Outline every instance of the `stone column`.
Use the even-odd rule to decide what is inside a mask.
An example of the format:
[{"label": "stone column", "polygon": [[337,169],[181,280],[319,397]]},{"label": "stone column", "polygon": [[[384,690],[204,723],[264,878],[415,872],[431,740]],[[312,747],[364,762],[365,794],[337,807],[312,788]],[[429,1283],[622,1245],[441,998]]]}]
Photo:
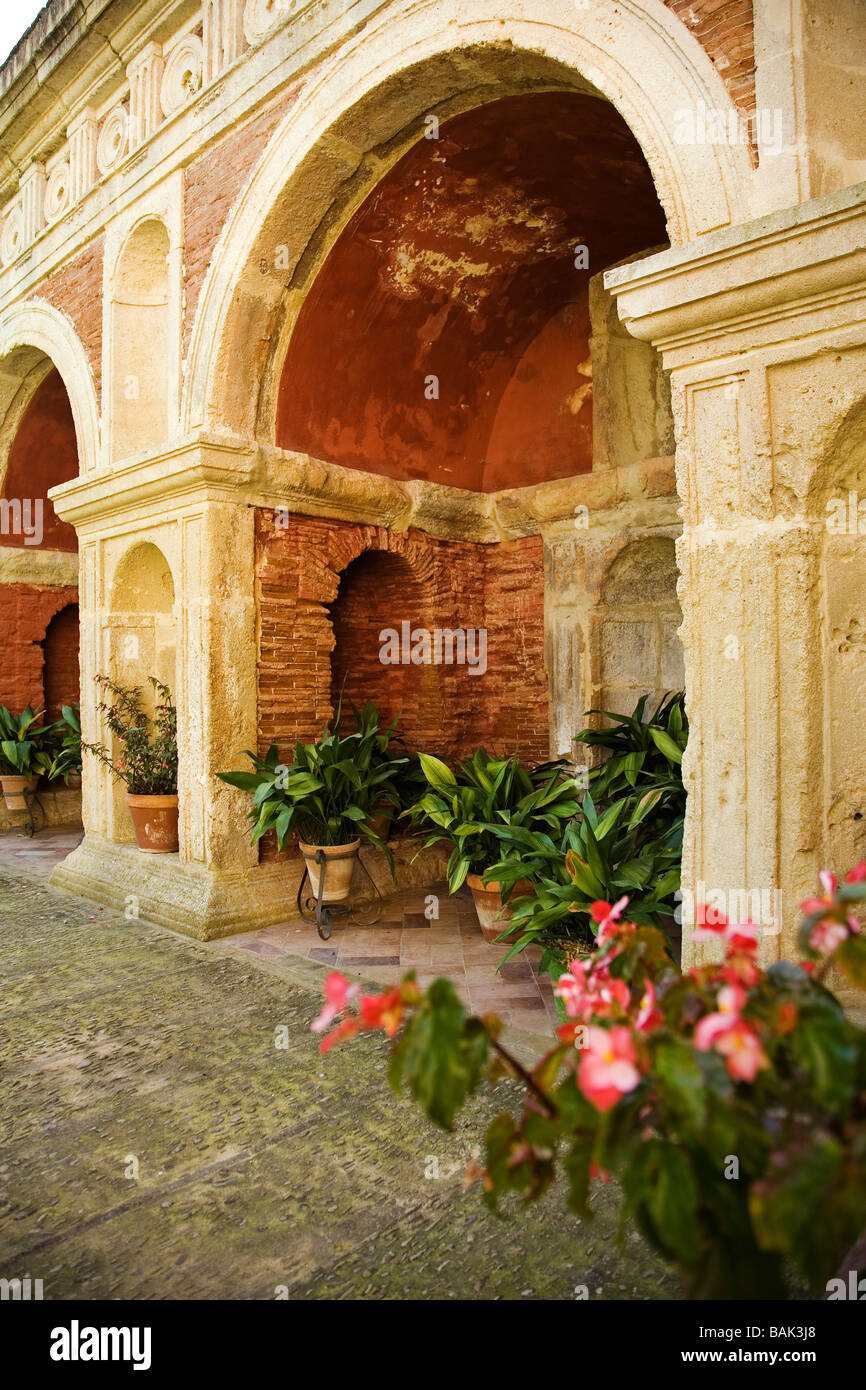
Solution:
[{"label": "stone column", "polygon": [[127,65],[127,74],[130,90],[129,149],[134,150],[150,137],[162,120],[162,111],[160,101],[160,90],[164,65],[161,44],[150,42]]},{"label": "stone column", "polygon": [[765,959],[794,955],[800,903],[829,851],[830,790],[823,775],[830,739],[821,612],[823,520],[815,504],[815,479],[832,458],[835,437],[847,413],[864,393],[863,361],[866,342],[866,199],[862,185],[609,272],[608,281],[629,331],[657,346],[671,375],[677,438],[677,477],[685,524],[678,548],[690,735],[684,773],[689,795],[683,874],[687,926],[690,895],[762,922]]}]

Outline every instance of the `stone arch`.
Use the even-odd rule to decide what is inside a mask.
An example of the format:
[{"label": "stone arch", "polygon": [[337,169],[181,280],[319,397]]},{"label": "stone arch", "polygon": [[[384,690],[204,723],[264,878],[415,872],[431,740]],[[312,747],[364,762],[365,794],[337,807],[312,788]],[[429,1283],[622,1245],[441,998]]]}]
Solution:
[{"label": "stone arch", "polygon": [[[676,122],[699,105],[737,117],[724,84],[695,38],[659,0],[626,0],[570,9],[567,25],[555,0],[530,0],[512,17],[492,0],[474,0],[470,6],[430,1],[405,15],[386,5],[365,30],[362,45],[351,37],[336,50],[325,72],[311,76],[282,122],[221,234],[202,291],[192,332],[182,412],[184,429],[210,424],[248,437],[264,432],[260,421],[273,419],[275,362],[282,362],[292,323],[292,306],[279,322],[288,277],[295,311],[333,229],[419,134],[425,113],[446,107],[449,115],[509,90],[565,86],[605,98],[619,110],[643,150],[667,216],[670,240],[677,243],[747,218],[752,163],[745,147],[683,141]],[[274,266],[275,246],[285,247],[284,264]]]},{"label": "stone arch", "polygon": [[600,708],[630,714],[639,698],[647,693],[657,701],[665,694],[684,687],[684,656],[678,633],[682,617],[677,597],[677,569],[674,539],[670,536],[652,535],[628,541],[609,564],[600,591]]},{"label": "stone arch", "polygon": [[61,377],[68,397],[74,423],[79,473],[85,473],[99,465],[101,453],[98,407],[91,370],[83,347],[69,320],[60,311],[35,298],[0,315],[0,480],[5,476],[10,451],[19,426],[36,392],[54,369]]},{"label": "stone arch", "polygon": [[170,236],[164,221],[154,214],[141,219],[128,234],[117,257],[109,291],[108,369],[106,385],[109,407],[109,454],[112,462],[134,455],[167,438],[170,428],[171,377]]}]

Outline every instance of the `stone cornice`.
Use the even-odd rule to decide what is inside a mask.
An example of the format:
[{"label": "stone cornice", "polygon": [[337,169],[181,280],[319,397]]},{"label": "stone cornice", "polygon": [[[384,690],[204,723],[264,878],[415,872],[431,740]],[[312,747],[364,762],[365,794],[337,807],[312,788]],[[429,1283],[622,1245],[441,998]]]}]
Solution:
[{"label": "stone cornice", "polygon": [[665,353],[666,365],[674,366],[687,355],[690,362],[719,355],[721,338],[753,332],[800,311],[813,311],[827,305],[835,305],[838,324],[840,304],[866,297],[866,187],[863,183],[733,228],[727,229],[604,274],[605,285],[616,298],[621,319],[634,336],[651,342]]},{"label": "stone cornice", "polygon": [[45,548],[0,546],[0,584],[30,584],[53,587],[70,587],[78,584],[78,553]]},{"label": "stone cornice", "polygon": [[673,458],[646,459],[624,467],[492,493],[481,493],[420,480],[399,481],[231,436],[200,431],[158,457],[142,455],[113,470],[96,470],[50,490],[56,513],[79,528],[93,529],[144,513],[176,511],[202,501],[229,501],[245,506],[284,507],[306,515],[387,526],[396,531],[418,529],[440,539],[464,539],[490,543],[574,527],[577,510],[584,508],[593,525],[621,524],[624,504],[644,524],[676,525],[678,521]]}]

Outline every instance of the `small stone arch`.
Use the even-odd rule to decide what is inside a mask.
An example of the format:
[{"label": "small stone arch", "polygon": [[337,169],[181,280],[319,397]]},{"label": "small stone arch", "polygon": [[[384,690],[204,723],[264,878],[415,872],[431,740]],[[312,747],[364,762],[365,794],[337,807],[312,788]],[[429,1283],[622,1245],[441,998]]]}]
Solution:
[{"label": "small stone arch", "polygon": [[53,720],[59,718],[63,706],[75,704],[80,700],[79,638],[79,608],[77,603],[68,603],[57,611],[48,622],[42,644],[43,652],[43,703],[47,720]]},{"label": "small stone arch", "polygon": [[171,380],[170,237],[163,219],[152,215],[140,220],[127,236],[117,258],[109,292],[109,314],[107,391],[109,403],[110,457],[113,462],[141,452],[166,439],[170,431]]},{"label": "small stone arch", "polygon": [[34,298],[0,315],[0,479],[5,477],[10,451],[20,424],[36,392],[54,369],[61,377],[68,397],[74,423],[79,473],[85,473],[99,465],[101,449],[98,407],[92,374],[83,346],[66,316],[45,302]]}]

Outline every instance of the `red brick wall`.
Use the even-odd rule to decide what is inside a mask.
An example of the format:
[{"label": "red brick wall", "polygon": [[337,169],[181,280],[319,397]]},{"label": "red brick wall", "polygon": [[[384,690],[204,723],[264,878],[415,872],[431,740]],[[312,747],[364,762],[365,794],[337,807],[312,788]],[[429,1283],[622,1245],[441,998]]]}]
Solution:
[{"label": "red brick wall", "polygon": [[698,39],[724,80],[733,101],[744,113],[752,114],[755,108],[755,70],[753,0],[663,0],[668,8],[672,10]]},{"label": "red brick wall", "polygon": [[[402,707],[408,744],[450,758],[466,756],[483,740],[489,751],[518,752],[528,762],[548,757],[548,690],[543,658],[543,574],[541,541],[536,536],[500,546],[437,540],[417,531],[395,534],[384,528],[292,515],[287,530],[276,529],[272,510],[257,509],[257,597],[260,624],[259,707],[260,744],[264,750],[274,738],[285,754],[295,739],[314,737],[333,713],[333,686],[348,672],[347,690],[357,704],[368,696],[395,713]],[[382,666],[379,660],[379,633],[384,627],[398,628],[404,619],[426,628],[487,628],[487,672],[471,676],[467,665]],[[365,551],[367,557],[349,571],[342,597],[339,577]],[[336,631],[341,650],[332,659]]]},{"label": "red brick wall", "polygon": [[194,161],[184,170],[185,262],[185,303],[184,346],[188,344],[201,289],[215,245],[231,208],[247,184],[254,165],[261,155],[272,133],[295,99],[294,94],[281,93],[279,97],[241,128],[233,132]]},{"label": "red brick wall", "polygon": [[81,342],[89,362],[98,400],[101,389],[102,316],[103,298],[103,237],[95,239],[77,255],[37,286],[33,297],[46,300],[70,319]]},{"label": "red brick wall", "polygon": [[[2,494],[7,499],[42,501],[42,539],[40,545],[26,544],[26,537],[13,531],[11,518],[5,533],[0,524],[0,544],[16,547],[54,549],[75,553],[78,547],[75,528],[57,516],[47,494],[51,487],[70,480],[78,474],[78,457],[74,422],[67,391],[57,370],[49,373],[37,389],[22,418],[10,450]],[[36,521],[35,507],[30,508],[30,529]]]},{"label": "red brick wall", "polygon": [[27,584],[3,585],[0,591],[4,608],[4,647],[2,667],[0,671],[0,703],[17,713],[28,704],[39,710],[44,707],[45,692],[43,681],[44,653],[42,644],[49,624],[54,615],[71,604],[77,604],[78,593],[75,587],[56,588]]},{"label": "red brick wall", "polygon": [[43,645],[43,701],[48,719],[55,719],[59,717],[62,707],[66,704],[73,704],[79,700],[80,679],[79,662],[79,609],[75,602],[58,611],[48,624]]}]

